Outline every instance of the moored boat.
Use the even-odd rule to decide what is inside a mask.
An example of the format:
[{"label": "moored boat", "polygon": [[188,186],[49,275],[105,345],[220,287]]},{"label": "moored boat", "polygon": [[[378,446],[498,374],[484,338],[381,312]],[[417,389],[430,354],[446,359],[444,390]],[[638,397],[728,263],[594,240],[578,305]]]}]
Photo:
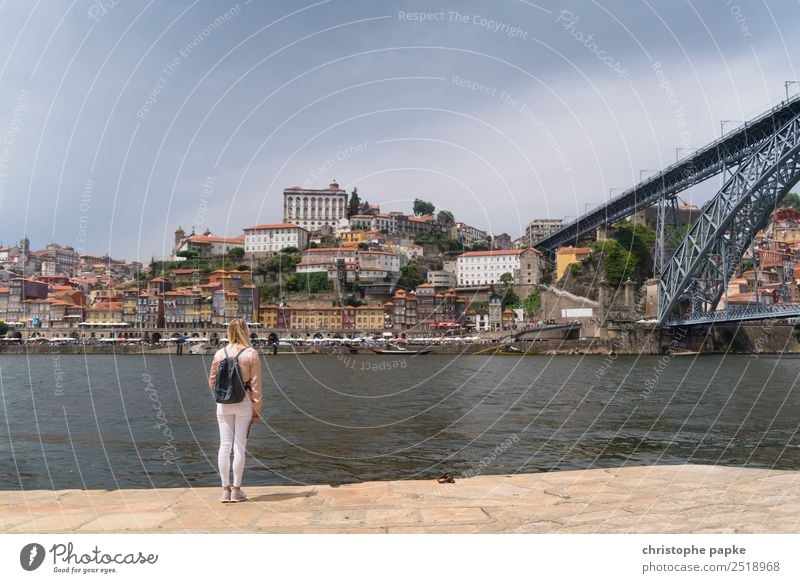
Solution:
[{"label": "moored boat", "polygon": [[406,355],[410,356],[427,354],[432,350],[431,347],[426,346],[418,349],[409,349],[391,344],[387,344],[385,348],[374,348],[370,349],[376,354],[383,355]]}]

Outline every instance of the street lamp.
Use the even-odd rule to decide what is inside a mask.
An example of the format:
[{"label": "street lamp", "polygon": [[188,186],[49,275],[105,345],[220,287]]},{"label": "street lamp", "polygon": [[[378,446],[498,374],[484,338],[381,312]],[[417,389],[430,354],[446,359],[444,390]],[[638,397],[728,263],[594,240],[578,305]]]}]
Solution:
[{"label": "street lamp", "polygon": [[800,84],[800,81],[792,80],[787,80],[789,81],[785,81],[784,86],[785,84],[786,98],[787,103],[789,99],[789,89],[790,85],[795,84]]},{"label": "street lamp", "polygon": [[681,150],[685,150],[690,151],[691,149],[687,147],[677,147],[675,148],[676,156],[676,163],[678,163],[679,159],[679,151]]},{"label": "street lamp", "polygon": [[617,187],[613,187],[609,189],[609,197],[610,199],[612,195],[615,190],[619,191],[623,191],[626,189]]},{"label": "street lamp", "polygon": [[746,121],[742,120],[720,120],[721,136],[724,135],[724,125],[727,123],[742,123],[746,124]]},{"label": "street lamp", "polygon": [[640,184],[643,180],[643,177],[645,173],[653,173],[657,172],[656,170],[640,169],[639,172],[639,180]]}]

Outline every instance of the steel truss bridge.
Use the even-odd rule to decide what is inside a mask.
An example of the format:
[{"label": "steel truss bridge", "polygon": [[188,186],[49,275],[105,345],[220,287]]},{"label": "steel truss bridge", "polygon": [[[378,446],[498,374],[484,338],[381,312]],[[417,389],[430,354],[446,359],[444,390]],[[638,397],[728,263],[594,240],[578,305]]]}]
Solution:
[{"label": "steel truss bridge", "polygon": [[[729,280],[739,266],[743,255],[752,245],[754,235],[766,225],[778,202],[800,178],[800,96],[777,106],[633,187],[573,221],[549,236],[534,243],[540,250],[553,254],[559,246],[578,243],[599,227],[611,224],[653,205],[659,206],[659,232],[655,262],[659,285],[658,323],[663,327],[800,316],[800,304],[756,305],[745,308],[719,308]],[[726,178],[723,186],[703,208],[684,239],[676,243],[673,253],[668,253],[664,226],[668,209],[674,207],[677,194],[724,171]]]}]

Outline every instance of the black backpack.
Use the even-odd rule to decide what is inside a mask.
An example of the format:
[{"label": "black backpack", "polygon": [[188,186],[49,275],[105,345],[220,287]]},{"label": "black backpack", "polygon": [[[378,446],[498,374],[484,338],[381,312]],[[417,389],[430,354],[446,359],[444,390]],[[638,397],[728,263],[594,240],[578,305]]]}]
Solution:
[{"label": "black backpack", "polygon": [[225,358],[220,363],[217,370],[215,389],[215,399],[217,403],[226,404],[234,404],[242,402],[245,398],[246,392],[250,388],[242,380],[238,361],[238,357],[248,348],[244,348],[234,357],[230,357],[227,352],[227,347],[223,348]]}]

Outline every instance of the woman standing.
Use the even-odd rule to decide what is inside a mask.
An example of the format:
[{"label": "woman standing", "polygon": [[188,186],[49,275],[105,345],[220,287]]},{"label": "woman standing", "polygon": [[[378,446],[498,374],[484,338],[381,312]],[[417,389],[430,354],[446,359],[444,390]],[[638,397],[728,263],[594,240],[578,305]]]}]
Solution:
[{"label": "woman standing", "polygon": [[[247,325],[243,320],[235,319],[230,322],[227,329],[228,346],[218,350],[213,358],[209,379],[209,387],[214,391],[216,384],[216,378],[220,363],[226,358],[225,351],[230,358],[238,355],[238,362],[242,380],[249,387],[243,401],[233,404],[217,404],[217,417],[220,434],[220,444],[218,461],[223,490],[220,502],[239,502],[248,499],[241,490],[241,485],[245,463],[245,449],[249,425],[259,419],[262,405],[260,356],[257,351],[251,347]],[[231,485],[231,465],[230,461],[231,448],[234,452],[233,467],[233,481]]]}]

